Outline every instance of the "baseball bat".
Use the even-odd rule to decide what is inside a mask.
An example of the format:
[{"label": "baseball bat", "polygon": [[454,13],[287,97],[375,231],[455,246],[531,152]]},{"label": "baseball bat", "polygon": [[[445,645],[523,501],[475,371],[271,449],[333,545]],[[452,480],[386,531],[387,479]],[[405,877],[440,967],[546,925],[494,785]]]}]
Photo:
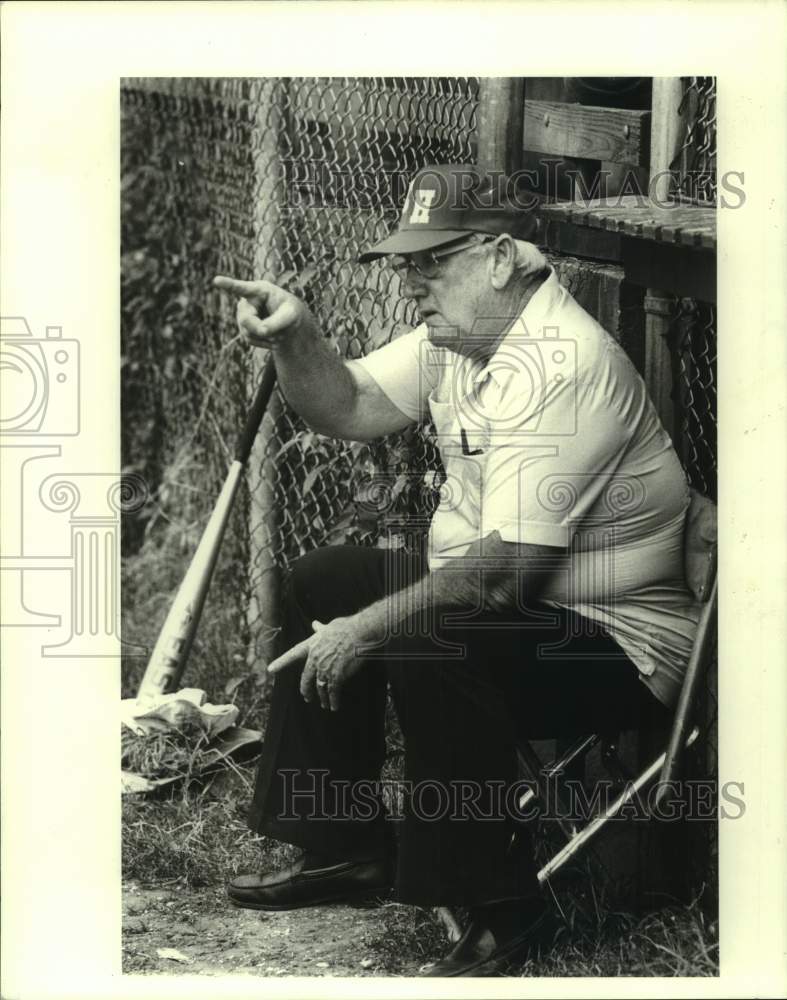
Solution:
[{"label": "baseball bat", "polygon": [[235,455],[213,511],[159,635],[138,690],[138,699],[170,692],[177,689],[183,674],[196,633],[231,510],[256,435],[275,386],[276,374],[271,355],[267,360],[245,425],[236,445]]}]

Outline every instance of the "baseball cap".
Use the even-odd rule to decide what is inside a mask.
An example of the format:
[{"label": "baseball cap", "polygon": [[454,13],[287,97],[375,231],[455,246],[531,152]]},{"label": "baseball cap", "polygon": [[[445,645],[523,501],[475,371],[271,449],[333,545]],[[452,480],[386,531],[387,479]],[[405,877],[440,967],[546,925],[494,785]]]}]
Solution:
[{"label": "baseball cap", "polygon": [[500,173],[490,174],[471,164],[448,164],[423,167],[415,176],[409,187],[397,230],[358,257],[359,263],[366,263],[388,254],[409,254],[434,248],[474,233],[497,235],[506,233],[517,239],[529,240],[536,233],[538,224],[535,214],[519,205],[510,195],[513,190],[512,182]]}]

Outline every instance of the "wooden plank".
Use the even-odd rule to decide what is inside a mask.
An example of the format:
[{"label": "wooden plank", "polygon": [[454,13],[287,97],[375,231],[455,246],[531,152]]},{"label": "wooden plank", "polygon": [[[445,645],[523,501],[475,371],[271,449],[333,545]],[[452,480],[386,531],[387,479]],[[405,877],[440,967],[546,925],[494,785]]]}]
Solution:
[{"label": "wooden plank", "polygon": [[570,202],[558,202],[541,206],[541,212],[546,216],[553,218],[557,221],[569,221],[572,217],[572,212],[576,207]]},{"label": "wooden plank", "polygon": [[[702,236],[714,237],[716,229],[714,220],[705,219],[703,209],[693,210],[687,205],[678,210],[664,210],[663,215],[665,222],[663,229],[663,238],[668,241],[680,246],[698,247],[702,246]],[[702,213],[701,217],[697,218],[698,213]]]},{"label": "wooden plank", "polygon": [[647,165],[649,155],[650,112],[613,109],[546,101],[525,101],[524,133],[527,149],[552,155],[604,160],[641,166]]},{"label": "wooden plank", "polygon": [[573,178],[572,189],[572,200],[579,205],[593,199],[594,194],[597,198],[600,193],[598,172],[599,168],[599,161],[585,158],[577,158],[567,156],[563,158],[566,175]]},{"label": "wooden plank", "polygon": [[716,249],[716,231],[714,225],[713,233],[709,235],[703,232],[700,235],[700,240],[702,248],[709,248]]},{"label": "wooden plank", "polygon": [[684,205],[680,205],[674,208],[670,207],[660,209],[673,220],[673,224],[676,228],[683,229],[690,227],[696,223],[708,221],[706,214],[707,210],[696,206]]},{"label": "wooden plank", "polygon": [[605,227],[619,233],[625,232],[626,226],[631,216],[631,210],[624,207],[605,210]]},{"label": "wooden plank", "polygon": [[624,236],[621,241],[621,252],[627,280],[646,287],[661,288],[677,295],[696,298],[706,302],[716,302],[716,264],[715,253],[705,250],[643,240],[630,236]]},{"label": "wooden plank", "polygon": [[617,204],[615,199],[607,203],[590,204],[580,209],[575,213],[573,221],[578,224],[597,225],[614,232],[623,231],[626,223],[632,214],[630,206]]},{"label": "wooden plank", "polygon": [[546,222],[544,242],[550,250],[573,256],[608,261],[619,262],[621,257],[620,236],[616,233],[605,230],[597,230],[582,226],[577,226],[561,220],[551,219]]},{"label": "wooden plank", "polygon": [[652,214],[648,217],[640,220],[639,231],[643,238],[654,240],[660,240],[662,235],[662,228],[661,219]]},{"label": "wooden plank", "polygon": [[600,199],[584,202],[556,202],[544,207],[544,212],[559,213],[571,212],[576,222],[581,225],[584,217],[591,213],[601,213],[604,217],[620,215],[624,216],[633,214],[644,205],[650,209],[650,203],[641,198],[637,199],[634,195],[607,199]]},{"label": "wooden plank", "polygon": [[586,214],[585,218],[586,224],[592,228],[596,228],[599,229],[604,228],[604,216],[598,212],[595,213],[591,212]]},{"label": "wooden plank", "polygon": [[685,228],[700,236],[704,234],[715,234],[716,230],[715,220],[707,219],[709,220],[699,220],[691,222],[692,223]]},{"label": "wooden plank", "polygon": [[681,229],[669,223],[662,226],[660,237],[664,242],[678,245],[679,244],[686,245],[685,240],[681,242]]},{"label": "wooden plank", "polygon": [[591,228],[601,228],[639,238],[665,242],[678,246],[708,249],[715,248],[716,218],[715,208],[710,207],[687,205],[658,205],[634,196],[619,199],[597,200],[592,202],[569,205],[565,204],[543,206],[542,211],[546,217],[556,217],[576,225]]}]

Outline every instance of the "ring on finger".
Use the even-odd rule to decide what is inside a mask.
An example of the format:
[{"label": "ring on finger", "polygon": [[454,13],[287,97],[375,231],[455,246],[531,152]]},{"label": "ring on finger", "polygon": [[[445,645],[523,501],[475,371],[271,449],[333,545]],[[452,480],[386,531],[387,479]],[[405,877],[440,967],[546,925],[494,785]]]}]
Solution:
[{"label": "ring on finger", "polygon": [[317,686],[322,688],[326,687],[328,682],[324,679],[321,678],[316,681]]}]

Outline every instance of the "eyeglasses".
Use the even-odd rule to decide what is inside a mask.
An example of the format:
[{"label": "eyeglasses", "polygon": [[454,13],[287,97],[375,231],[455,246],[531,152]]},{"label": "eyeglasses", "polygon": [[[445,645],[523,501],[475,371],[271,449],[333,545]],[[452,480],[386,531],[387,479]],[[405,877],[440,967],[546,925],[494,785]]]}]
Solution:
[{"label": "eyeglasses", "polygon": [[459,243],[445,249],[441,249],[421,252],[415,255],[392,255],[389,259],[390,265],[403,280],[411,267],[419,275],[428,280],[436,278],[440,272],[440,262],[445,258],[476,246],[480,246],[493,241],[497,238],[493,236],[480,237],[475,233],[469,238],[465,238]]}]

